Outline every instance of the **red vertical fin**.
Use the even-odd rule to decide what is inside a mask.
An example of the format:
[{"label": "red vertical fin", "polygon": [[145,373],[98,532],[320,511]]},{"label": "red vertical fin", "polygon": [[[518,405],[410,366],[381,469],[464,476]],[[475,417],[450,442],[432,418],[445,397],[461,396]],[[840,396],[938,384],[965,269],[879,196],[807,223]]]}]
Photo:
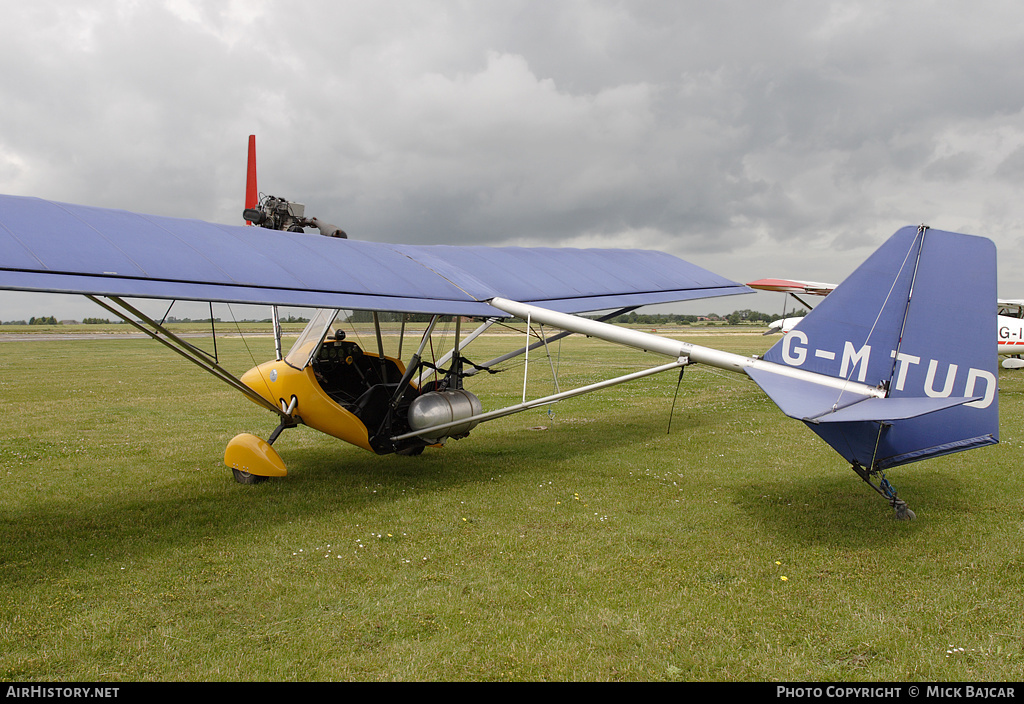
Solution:
[{"label": "red vertical fin", "polygon": [[[255,135],[250,135],[248,143],[248,157],[245,206],[246,209],[255,208],[257,204],[258,192],[257,188],[256,167]],[[247,226],[252,222],[246,221]]]}]

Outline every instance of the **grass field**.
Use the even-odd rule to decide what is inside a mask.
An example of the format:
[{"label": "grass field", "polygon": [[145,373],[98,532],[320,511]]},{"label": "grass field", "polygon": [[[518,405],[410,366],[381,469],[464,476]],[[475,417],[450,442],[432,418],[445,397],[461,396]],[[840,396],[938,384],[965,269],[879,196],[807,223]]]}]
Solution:
[{"label": "grass field", "polygon": [[[482,425],[468,438],[416,457],[377,457],[300,426],[276,442],[291,474],[257,486],[236,485],[222,462],[224,446],[239,431],[268,435],[276,419],[157,344],[134,339],[34,339],[0,342],[0,397],[7,411],[0,442],[0,679],[17,681],[408,680],[487,680],[1014,681],[1023,670],[1024,496],[1020,482],[1024,373],[1000,371],[1001,445],[894,469],[888,476],[919,517],[915,522],[895,521],[891,509],[803,425],[784,417],[754,384],[736,376],[694,367],[683,376],[669,434],[669,415],[678,375],[670,373]],[[557,349],[562,388],[662,361],[592,340],[570,338]],[[272,356],[271,340],[229,338],[217,343],[227,367],[239,372]],[[521,368],[469,382],[489,410],[522,395]],[[726,333],[693,341],[741,353],[761,353],[771,338]],[[483,337],[468,356],[479,361],[520,341],[507,337]],[[532,395],[552,391],[548,359],[531,358]]]}]

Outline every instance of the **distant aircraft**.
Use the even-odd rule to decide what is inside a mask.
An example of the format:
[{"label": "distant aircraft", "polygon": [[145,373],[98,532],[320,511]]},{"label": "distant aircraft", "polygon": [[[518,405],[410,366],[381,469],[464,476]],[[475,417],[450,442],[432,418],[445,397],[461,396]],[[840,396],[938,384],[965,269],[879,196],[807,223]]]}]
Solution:
[{"label": "distant aircraft", "polygon": [[1002,362],[1003,368],[1014,369],[1024,368],[1024,323],[1024,300],[1014,299],[999,299],[997,320],[998,326],[998,355],[1008,355]]},{"label": "distant aircraft", "polygon": [[[1024,299],[997,299],[997,329],[998,335],[997,354],[1008,356],[1002,362],[1003,367],[1009,369],[1024,368],[1024,360],[1021,356],[1024,352]],[[787,279],[768,278],[746,283],[749,287],[760,290],[774,291],[787,293],[808,309],[812,309],[799,295],[825,296],[836,288],[835,284]],[[765,334],[788,333],[801,322],[802,316],[784,318],[771,322]]]},{"label": "distant aircraft", "polygon": [[[602,322],[644,305],[750,292],[748,288],[672,256],[655,251],[384,244],[350,239],[339,228],[305,217],[303,206],[280,198],[256,196],[253,139],[243,219],[255,225],[225,225],[0,195],[0,289],[80,293],[201,367],[277,416],[278,425],[266,440],[244,432],[229,443],[223,460],[241,484],[286,475],[285,465],[273,444],[285,429],[304,424],[376,454],[416,454],[466,436],[483,422],[648,375],[699,363],[743,374],[754,380],[787,415],[800,420],[844,457],[856,472],[904,518],[914,517],[884,475],[892,467],[999,442],[995,357],[984,341],[994,325],[996,247],[987,239],[919,227],[903,227],[764,356],[745,357]],[[490,411],[465,385],[474,374],[552,342],[543,325],[649,351],[669,360],[641,371],[541,397],[522,401]],[[236,378],[210,356],[139,310],[127,297],[269,305],[273,312],[277,357]],[[514,317],[526,322],[529,343],[497,359],[475,364],[464,355],[475,337],[491,326]],[[431,319],[407,361],[384,354],[378,314],[382,312],[427,314]],[[376,328],[376,351],[348,339],[334,328],[341,309],[371,310]],[[287,354],[283,354],[276,306],[319,308]],[[455,342],[444,356],[430,355],[441,316],[454,316]],[[472,333],[462,336],[463,318],[482,321]],[[578,314],[611,310],[596,320]]]}]

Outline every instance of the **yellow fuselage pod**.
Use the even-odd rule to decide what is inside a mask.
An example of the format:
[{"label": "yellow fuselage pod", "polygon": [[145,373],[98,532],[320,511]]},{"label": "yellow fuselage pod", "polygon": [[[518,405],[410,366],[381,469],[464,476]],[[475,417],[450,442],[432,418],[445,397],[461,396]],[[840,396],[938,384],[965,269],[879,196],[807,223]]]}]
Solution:
[{"label": "yellow fuselage pod", "polygon": [[[360,419],[329,396],[320,385],[311,364],[300,370],[283,361],[270,361],[250,370],[241,377],[241,381],[258,394],[283,409],[288,407],[293,397],[298,401],[293,415],[303,424],[354,445],[373,452],[366,426]],[[388,357],[398,368],[401,375],[405,369],[401,361]],[[378,357],[370,353],[366,353],[366,357]]]}]

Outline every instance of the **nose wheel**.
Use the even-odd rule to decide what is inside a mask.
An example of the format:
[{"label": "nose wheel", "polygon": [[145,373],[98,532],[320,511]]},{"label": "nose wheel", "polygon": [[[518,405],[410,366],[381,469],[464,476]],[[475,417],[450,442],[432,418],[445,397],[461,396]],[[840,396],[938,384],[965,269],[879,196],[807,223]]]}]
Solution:
[{"label": "nose wheel", "polygon": [[234,437],[229,443],[225,451],[224,464],[232,469],[235,481],[241,484],[257,484],[271,477],[283,477],[287,474],[283,461],[275,450],[271,447],[270,443],[257,436],[247,433],[243,433]]},{"label": "nose wheel", "polygon": [[293,396],[286,408],[282,399],[282,420],[266,441],[259,437],[248,433],[239,434],[230,441],[225,451],[224,464],[231,468],[235,481],[240,484],[251,485],[262,483],[270,477],[285,477],[287,472],[282,459],[272,445],[283,430],[298,425],[292,415],[299,401]]},{"label": "nose wheel", "polygon": [[234,479],[237,483],[245,485],[256,485],[264,482],[270,477],[250,473],[233,467],[232,470]]}]

